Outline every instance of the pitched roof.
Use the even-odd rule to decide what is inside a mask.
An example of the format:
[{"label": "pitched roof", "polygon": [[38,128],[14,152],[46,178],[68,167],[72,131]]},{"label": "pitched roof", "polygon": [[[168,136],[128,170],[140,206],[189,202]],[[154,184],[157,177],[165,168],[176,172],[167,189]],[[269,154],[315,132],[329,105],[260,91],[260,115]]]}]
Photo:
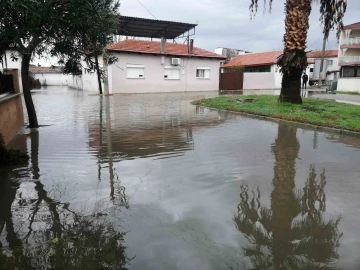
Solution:
[{"label": "pitched roof", "polygon": [[[321,58],[322,56],[322,51],[312,51],[308,53],[307,52],[307,57],[310,58]],[[325,53],[325,57],[338,57],[338,50],[326,50]]]},{"label": "pitched roof", "polygon": [[[133,40],[125,40],[120,42],[108,45],[107,49],[111,51],[126,52],[140,53],[149,54],[156,54],[160,55],[160,49],[161,43],[155,41]],[[217,54],[195,47],[194,46],[193,54],[188,54],[188,46],[185,44],[170,43],[166,43],[165,47],[165,51],[166,51],[165,55],[183,56],[194,57],[201,57],[219,59],[226,59],[226,57]]]},{"label": "pitched roof", "polygon": [[[226,64],[222,66],[223,68],[237,66],[244,66],[242,67],[251,66],[271,65],[277,63],[277,58],[284,52],[280,51],[274,51],[272,52],[254,53],[237,56],[237,57],[231,60]],[[320,58],[321,56],[321,51],[313,51],[308,53],[307,52],[307,57],[310,58]],[[328,50],[326,51],[325,52],[325,57],[337,57],[338,55],[338,51],[336,50]]]},{"label": "pitched roof", "polygon": [[226,64],[221,67],[243,66],[250,66],[269,65],[276,64],[278,56],[282,54],[282,52],[280,51],[274,51],[272,52],[254,53],[237,56],[237,57],[231,60]]},{"label": "pitched roof", "polygon": [[343,30],[344,28],[344,30],[355,29],[360,29],[360,22],[359,22],[357,23],[356,23],[344,26]]},{"label": "pitched roof", "polygon": [[29,70],[32,73],[42,74],[43,73],[63,73],[63,68],[61,67],[56,66],[46,67],[40,66],[30,65]]}]

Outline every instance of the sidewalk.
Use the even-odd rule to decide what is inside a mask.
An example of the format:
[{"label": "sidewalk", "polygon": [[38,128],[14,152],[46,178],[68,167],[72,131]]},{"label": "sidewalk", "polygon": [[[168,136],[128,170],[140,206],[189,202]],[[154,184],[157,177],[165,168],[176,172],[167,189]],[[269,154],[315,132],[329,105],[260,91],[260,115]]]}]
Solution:
[{"label": "sidewalk", "polygon": [[356,95],[338,94],[315,94],[310,96],[312,97],[310,98],[322,99],[335,100],[338,102],[339,102],[356,105],[360,105],[360,95]]}]

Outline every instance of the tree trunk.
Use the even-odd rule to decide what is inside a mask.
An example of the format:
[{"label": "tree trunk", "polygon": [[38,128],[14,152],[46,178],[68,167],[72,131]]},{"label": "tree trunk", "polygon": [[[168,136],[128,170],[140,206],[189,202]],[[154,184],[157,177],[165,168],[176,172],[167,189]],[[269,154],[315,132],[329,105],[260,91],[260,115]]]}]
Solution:
[{"label": "tree trunk", "polygon": [[311,0],[287,0],[285,6],[286,19],[285,20],[284,49],[284,53],[278,58],[278,64],[281,68],[281,72],[283,73],[282,86],[281,93],[279,99],[280,102],[289,102],[298,104],[302,104],[301,93],[301,76],[302,72],[307,66],[307,58],[305,54],[307,34],[309,27],[309,18],[311,11]]},{"label": "tree trunk", "polygon": [[29,121],[29,127],[32,128],[39,128],[36,112],[32,98],[30,89],[29,70],[31,57],[30,54],[23,54],[22,57],[21,71],[22,79],[23,93]]},{"label": "tree trunk", "polygon": [[274,269],[287,269],[287,259],[293,255],[293,242],[292,226],[294,218],[300,213],[300,209],[295,197],[294,188],[295,190],[296,161],[300,149],[300,145],[296,136],[297,128],[293,126],[281,123],[279,123],[278,130],[278,134],[277,138],[272,146],[272,152],[275,156],[274,175],[273,184],[274,188],[271,194],[271,203],[273,236],[273,244],[272,246]]},{"label": "tree trunk", "polygon": [[103,94],[102,89],[101,77],[99,65],[98,59],[98,55],[96,53],[95,56],[95,66],[97,74],[99,89],[99,93],[102,95]]},{"label": "tree trunk", "polygon": [[279,98],[279,102],[288,102],[296,104],[302,104],[301,91],[301,81],[302,69],[300,69],[292,68],[290,72],[288,73],[284,73],[283,75],[281,92]]}]

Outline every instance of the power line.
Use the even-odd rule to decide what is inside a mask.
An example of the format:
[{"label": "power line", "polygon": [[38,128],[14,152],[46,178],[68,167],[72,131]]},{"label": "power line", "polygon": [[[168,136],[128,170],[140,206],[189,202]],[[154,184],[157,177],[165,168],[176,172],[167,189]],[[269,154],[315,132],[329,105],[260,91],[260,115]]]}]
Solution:
[{"label": "power line", "polygon": [[143,6],[148,12],[150,15],[156,19],[157,19],[157,17],[153,15],[147,7],[141,2],[139,1],[141,0],[137,0],[137,2]]}]

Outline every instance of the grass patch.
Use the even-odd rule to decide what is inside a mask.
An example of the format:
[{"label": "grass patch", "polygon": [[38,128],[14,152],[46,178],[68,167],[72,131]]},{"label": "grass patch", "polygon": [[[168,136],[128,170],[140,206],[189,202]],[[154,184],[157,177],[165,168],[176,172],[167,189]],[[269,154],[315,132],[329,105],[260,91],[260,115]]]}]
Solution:
[{"label": "grass patch", "polygon": [[[332,100],[324,100],[307,98],[303,98],[303,105],[284,103],[277,103],[278,96],[262,95],[258,95],[256,96],[236,96],[232,97],[224,96],[213,98],[200,100],[192,102],[192,104],[202,106],[231,111],[248,113],[262,116],[266,116],[276,118],[315,125],[348,130],[353,131],[360,132],[360,106],[338,103]],[[256,100],[253,102],[244,102],[244,100]]]},{"label": "grass patch", "polygon": [[22,152],[18,150],[14,150],[8,149],[5,145],[1,133],[0,135],[0,167],[3,166],[22,164],[26,163],[29,160],[29,156],[25,153]]}]

